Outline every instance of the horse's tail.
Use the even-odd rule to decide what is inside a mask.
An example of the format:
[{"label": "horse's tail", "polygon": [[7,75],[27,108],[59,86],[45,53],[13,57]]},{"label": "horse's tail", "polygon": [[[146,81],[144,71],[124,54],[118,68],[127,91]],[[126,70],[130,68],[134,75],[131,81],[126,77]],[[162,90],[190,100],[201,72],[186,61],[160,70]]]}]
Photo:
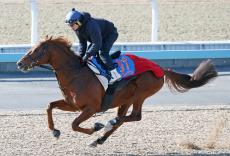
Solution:
[{"label": "horse's tail", "polygon": [[196,68],[196,69],[190,77],[190,75],[177,73],[169,70],[164,70],[165,74],[165,81],[167,84],[171,92],[172,91],[185,92],[189,90],[190,89],[202,86],[206,84],[211,80],[215,78],[218,75],[216,70],[214,66],[211,61],[212,60],[208,60],[203,62]]}]

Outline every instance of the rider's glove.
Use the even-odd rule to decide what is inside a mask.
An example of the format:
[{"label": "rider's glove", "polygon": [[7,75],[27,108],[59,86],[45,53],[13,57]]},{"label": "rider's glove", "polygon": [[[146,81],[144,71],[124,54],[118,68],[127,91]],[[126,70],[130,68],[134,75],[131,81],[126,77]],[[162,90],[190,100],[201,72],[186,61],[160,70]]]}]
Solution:
[{"label": "rider's glove", "polygon": [[84,59],[82,59],[85,64],[91,56],[90,53],[86,53],[83,58]]}]

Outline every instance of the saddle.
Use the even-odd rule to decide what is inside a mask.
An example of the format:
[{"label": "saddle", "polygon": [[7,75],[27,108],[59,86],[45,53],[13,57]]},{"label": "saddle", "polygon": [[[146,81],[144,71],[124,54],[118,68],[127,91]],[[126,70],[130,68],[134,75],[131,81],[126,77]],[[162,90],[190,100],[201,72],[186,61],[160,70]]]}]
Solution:
[{"label": "saddle", "polygon": [[129,57],[125,55],[121,55],[121,51],[117,51],[110,55],[113,60],[113,62],[117,64],[117,69],[120,74],[121,74],[122,78],[121,80],[111,84],[108,83],[111,78],[111,74],[110,73],[105,67],[99,57],[93,57],[93,59],[87,62],[88,67],[94,72],[97,77],[104,88],[105,92],[105,95],[103,99],[101,112],[104,112],[110,108],[112,107],[112,102],[114,97],[114,93],[120,90],[125,86],[132,80],[136,78],[136,76],[132,77],[135,71],[135,67],[134,63]]},{"label": "saddle", "polygon": [[[96,55],[91,61],[87,62],[87,63],[91,70],[93,70],[94,73],[98,75],[98,74],[101,75],[105,76],[109,81],[111,79],[111,75],[109,71],[106,68],[104,64],[98,55]],[[110,56],[113,60],[119,58],[121,54],[121,52],[119,51],[117,51],[110,55]],[[94,69],[95,68],[97,69]]]},{"label": "saddle", "polygon": [[[127,56],[125,55],[121,55],[121,52],[119,51],[115,51],[111,56],[112,60],[114,64],[117,64],[117,70],[122,77],[122,79],[129,77],[130,77],[134,74],[135,70],[135,66],[133,60]],[[87,62],[88,67],[94,72],[103,86],[105,91],[106,91],[107,88],[109,84],[107,83],[109,82],[111,78],[111,74],[110,73],[106,68],[103,63],[100,59],[99,56],[96,56],[91,59],[91,60]]]}]

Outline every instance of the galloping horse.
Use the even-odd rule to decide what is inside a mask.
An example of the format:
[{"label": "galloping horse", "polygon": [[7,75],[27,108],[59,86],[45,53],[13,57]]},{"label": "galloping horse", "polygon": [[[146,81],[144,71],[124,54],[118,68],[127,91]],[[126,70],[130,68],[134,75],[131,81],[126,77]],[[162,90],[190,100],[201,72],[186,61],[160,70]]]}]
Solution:
[{"label": "galloping horse", "polygon": [[[72,112],[81,111],[81,113],[72,123],[72,130],[80,132],[90,135],[104,127],[104,125],[100,123],[95,123],[93,128],[80,127],[79,125],[91,117],[96,113],[101,111],[101,104],[105,93],[104,89],[92,71],[84,64],[82,62],[80,57],[74,54],[71,50],[71,43],[64,38],[60,37],[54,39],[46,37],[45,41],[42,41],[30,49],[26,55],[17,62],[18,68],[23,71],[31,70],[35,66],[39,66],[45,64],[50,64],[55,72],[56,76],[58,82],[64,98],[50,103],[47,109],[48,121],[49,129],[53,131],[54,136],[58,138],[60,134],[59,130],[55,129],[52,116],[52,110],[55,108],[65,111],[70,111]],[[142,106],[145,99],[159,91],[166,82],[169,88],[178,92],[185,92],[192,88],[199,87],[204,85],[217,76],[217,73],[213,65],[210,61],[205,61],[195,70],[192,76],[186,74],[182,74],[169,70],[162,69],[164,72],[164,76],[158,79],[152,72],[148,71],[140,74],[130,81],[120,90],[114,93],[114,99],[112,102],[112,108],[118,107],[117,117],[108,122],[111,127],[105,131],[104,135],[93,142],[91,146],[97,146],[97,144],[103,144],[106,139],[119,127],[125,122],[140,121],[142,117]],[[130,115],[126,115],[131,105],[133,108]]]}]

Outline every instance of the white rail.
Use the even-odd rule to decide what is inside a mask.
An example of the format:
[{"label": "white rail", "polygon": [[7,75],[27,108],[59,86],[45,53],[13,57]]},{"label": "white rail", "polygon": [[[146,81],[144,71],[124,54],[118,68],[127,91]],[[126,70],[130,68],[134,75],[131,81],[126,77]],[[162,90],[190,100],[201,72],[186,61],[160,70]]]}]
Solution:
[{"label": "white rail", "polygon": [[37,43],[38,41],[38,23],[37,16],[38,18],[37,4],[37,0],[30,0],[31,6],[31,44],[33,45]]},{"label": "white rail", "polygon": [[158,31],[158,13],[157,4],[157,0],[152,0],[152,31],[151,40],[152,42],[156,42],[158,39],[158,33],[157,35]]}]

